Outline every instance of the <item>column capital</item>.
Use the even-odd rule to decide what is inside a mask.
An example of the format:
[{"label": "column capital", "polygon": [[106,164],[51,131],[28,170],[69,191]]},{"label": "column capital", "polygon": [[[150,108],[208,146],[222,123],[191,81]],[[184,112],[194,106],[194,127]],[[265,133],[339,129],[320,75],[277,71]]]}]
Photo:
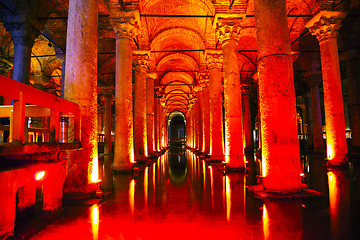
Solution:
[{"label": "column capital", "polygon": [[310,20],[305,26],[309,29],[309,31],[312,35],[316,36],[319,42],[320,42],[325,39],[330,38],[336,38],[338,34],[338,30],[341,26],[341,20],[346,17],[346,13],[338,11],[320,11],[317,15]]},{"label": "column capital", "polygon": [[149,59],[150,51],[133,51],[133,57],[132,62],[133,60],[133,65],[135,69],[137,72],[141,71],[145,72],[149,70]]},{"label": "column capital", "polygon": [[213,25],[216,31],[216,35],[217,35],[219,40],[223,45],[228,40],[234,40],[237,42],[240,36],[240,32],[241,28],[240,24],[241,20],[245,18],[246,14],[221,14],[217,13],[215,17]]},{"label": "column capital", "polygon": [[206,50],[205,55],[206,53],[206,58],[207,68],[209,69],[216,68],[221,69],[223,62],[223,55],[221,50]]},{"label": "column capital", "polygon": [[200,73],[199,76],[199,83],[202,88],[208,87],[209,85],[209,77],[207,73]]},{"label": "column capital", "polygon": [[241,91],[242,95],[249,95],[251,92],[251,85],[249,84],[241,84]]},{"label": "column capital", "polygon": [[305,81],[307,82],[310,87],[318,87],[321,83],[322,81],[321,74],[310,74],[306,76],[304,76]]},{"label": "column capital", "polygon": [[110,16],[110,21],[115,29],[115,33],[116,39],[125,38],[133,39],[135,35],[136,37],[140,21],[140,15],[138,10],[119,10],[119,7],[109,3],[106,5],[108,5]]},{"label": "column capital", "polygon": [[32,47],[34,43],[34,39],[38,36],[39,32],[39,31],[34,28],[27,19],[27,17],[23,15],[18,15],[20,16],[4,16],[3,19],[3,23],[5,27],[10,33],[12,37],[14,44],[21,44]]}]

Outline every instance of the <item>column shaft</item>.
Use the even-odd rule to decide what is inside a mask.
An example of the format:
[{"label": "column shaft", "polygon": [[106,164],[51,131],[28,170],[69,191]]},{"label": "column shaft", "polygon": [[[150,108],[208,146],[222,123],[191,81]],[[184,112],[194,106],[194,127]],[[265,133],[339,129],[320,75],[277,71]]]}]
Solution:
[{"label": "column shaft", "polygon": [[154,96],[154,79],[150,78],[148,78],[146,84],[146,109],[147,113],[146,117],[147,125],[147,146],[149,155],[154,155],[156,147],[155,146],[155,136],[154,125],[155,108],[154,101],[155,101]]},{"label": "column shaft", "polygon": [[[257,34],[258,57],[259,97],[259,101],[261,125],[262,157],[262,167],[263,183],[266,190],[278,192],[289,192],[298,191],[301,187],[300,172],[300,157],[296,121],[296,108],[291,51],[286,12],[286,0],[280,0],[278,1],[254,0]],[[272,21],[276,18],[276,22]]]},{"label": "column shaft", "polygon": [[142,67],[138,67],[141,69],[137,69],[135,75],[135,90],[134,113],[134,152],[136,161],[145,161],[148,155],[147,150],[147,138],[146,107],[146,73]]},{"label": "column shaft", "polygon": [[253,152],[253,143],[252,128],[252,124],[250,106],[250,96],[248,92],[242,94],[242,101],[243,113],[242,111],[243,117],[243,132],[244,146],[245,152]]},{"label": "column shaft", "polygon": [[345,156],[347,152],[347,148],[345,130],[345,123],[343,102],[340,71],[338,51],[336,38],[327,38],[320,41],[320,48],[322,72],[323,79],[324,99],[325,116],[326,126],[327,158],[332,162],[329,164],[336,165],[345,162]]},{"label": "column shaft", "polygon": [[98,6],[96,0],[70,0],[69,5],[69,13],[67,33],[67,41],[65,83],[65,91],[64,95],[66,99],[79,104],[81,112],[81,136],[82,150],[76,151],[71,151],[68,154],[68,171],[64,191],[68,193],[80,193],[89,192],[96,189],[96,184],[91,185],[89,184],[98,181],[98,164],[97,119],[97,71],[98,19]]},{"label": "column shaft", "polygon": [[319,91],[319,86],[317,85],[313,85],[310,89],[311,98],[312,128],[313,135],[314,151],[317,152],[323,152],[325,148],[324,147],[323,135],[322,130],[322,124],[321,109]]},{"label": "column shaft", "polygon": [[206,154],[206,155],[210,154],[210,94],[209,87],[207,86],[205,86],[203,90],[203,122],[204,142],[204,154]]},{"label": "column shaft", "polygon": [[224,61],[223,65],[224,71],[224,97],[225,119],[225,160],[228,167],[244,167],[243,142],[242,115],[241,90],[237,54],[237,42],[233,39],[229,39],[222,43]]},{"label": "column shaft", "polygon": [[132,44],[133,40],[131,38],[123,36],[124,37],[120,37],[116,39],[116,59],[115,82],[115,137],[114,160],[114,170],[129,170],[134,162],[133,139],[133,110],[132,101],[133,103],[132,94],[132,60]]},{"label": "column shaft", "polygon": [[209,69],[209,82],[210,104],[210,154],[212,159],[224,159],[223,144],[223,134],[222,111],[222,96],[221,77],[221,73],[219,68],[214,67],[214,68]]},{"label": "column shaft", "polygon": [[105,103],[104,122],[104,137],[105,141],[104,146],[104,154],[112,154],[112,146],[111,129],[112,125],[111,112],[111,96],[107,95],[105,97]]}]

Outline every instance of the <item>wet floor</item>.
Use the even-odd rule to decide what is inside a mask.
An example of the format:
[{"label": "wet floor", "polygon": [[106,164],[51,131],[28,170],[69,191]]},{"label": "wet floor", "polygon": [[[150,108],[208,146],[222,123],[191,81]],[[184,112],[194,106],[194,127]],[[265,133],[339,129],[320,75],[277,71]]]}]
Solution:
[{"label": "wet floor", "polygon": [[224,173],[223,166],[218,163],[208,164],[189,151],[179,152],[169,151],[152,163],[142,167],[138,175],[112,175],[103,181],[107,188],[113,188],[114,192],[101,202],[92,204],[64,204],[64,211],[63,215],[29,239],[220,239],[360,239],[359,231],[360,193],[359,189],[360,167],[352,164],[349,169],[338,169],[326,170],[321,156],[302,156],[302,163],[308,187],[323,193],[322,197],[268,200],[262,201],[246,190],[246,186],[255,184],[256,170],[245,173]]}]

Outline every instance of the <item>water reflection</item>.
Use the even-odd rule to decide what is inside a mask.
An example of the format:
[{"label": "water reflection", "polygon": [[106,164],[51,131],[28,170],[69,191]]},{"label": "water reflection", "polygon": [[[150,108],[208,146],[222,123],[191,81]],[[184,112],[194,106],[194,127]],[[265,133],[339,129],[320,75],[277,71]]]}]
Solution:
[{"label": "water reflection", "polygon": [[[268,199],[264,201],[257,199],[246,189],[246,185],[254,185],[256,176],[260,173],[252,154],[247,157],[247,173],[225,173],[222,164],[208,162],[204,159],[189,151],[169,151],[153,162],[143,167],[140,173],[133,175],[114,174],[111,184],[114,191],[101,205],[94,205],[90,209],[91,223],[89,223],[89,214],[74,210],[75,206],[64,206],[65,212],[63,220],[56,221],[43,231],[36,235],[35,239],[58,239],[53,236],[64,237],[63,229],[76,229],[82,233],[80,239],[166,239],[170,238],[181,239],[302,239],[356,239],[358,228],[356,224],[359,216],[359,183],[360,171],[358,167],[353,166],[348,170],[326,169],[322,158],[316,155],[304,157],[301,164],[304,171],[306,184],[311,188],[323,193],[323,197],[298,199]],[[89,211],[88,206],[83,206]]]}]

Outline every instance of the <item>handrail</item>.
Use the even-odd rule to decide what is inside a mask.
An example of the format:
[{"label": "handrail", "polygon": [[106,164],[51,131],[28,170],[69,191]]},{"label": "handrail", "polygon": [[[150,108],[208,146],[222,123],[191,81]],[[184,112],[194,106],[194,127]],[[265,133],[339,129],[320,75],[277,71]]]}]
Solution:
[{"label": "handrail", "polygon": [[19,82],[1,75],[0,76],[0,96],[6,97],[14,100],[13,109],[13,141],[25,143],[25,104],[31,104],[50,109],[50,135],[51,141],[57,142],[59,139],[59,118],[60,114],[69,114],[74,116],[74,142],[81,142],[80,123],[81,114],[79,105],[70,101],[64,99],[42,91],[31,86]]}]

